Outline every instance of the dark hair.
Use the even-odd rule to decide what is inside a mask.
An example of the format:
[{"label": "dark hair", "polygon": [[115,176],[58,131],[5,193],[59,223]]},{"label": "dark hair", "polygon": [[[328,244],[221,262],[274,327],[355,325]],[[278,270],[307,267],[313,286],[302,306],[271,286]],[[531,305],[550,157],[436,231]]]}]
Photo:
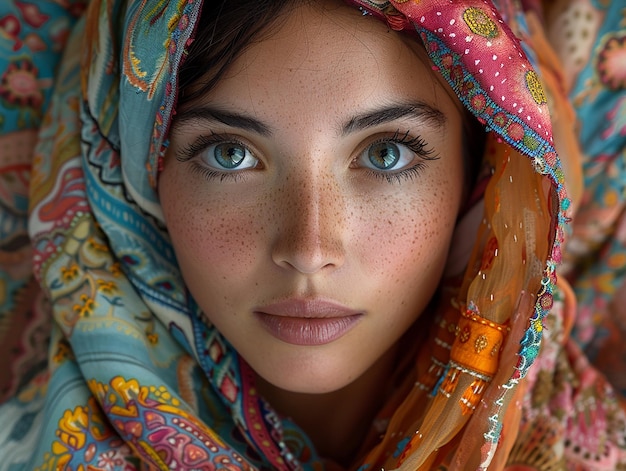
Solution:
[{"label": "dark hair", "polygon": [[260,39],[280,18],[286,7],[297,5],[305,0],[205,0],[198,23],[194,40],[188,48],[186,57],[179,71],[179,90],[178,105],[194,100],[211,90],[220,79],[228,68],[242,53],[249,46]]},{"label": "dark hair", "polygon": [[[194,40],[188,48],[186,57],[179,71],[179,86],[178,107],[205,95],[213,88],[233,62],[250,46],[271,32],[272,27],[276,27],[288,8],[292,8],[312,0],[204,0]],[[465,157],[466,188],[471,188],[479,171],[480,160],[484,152],[485,134],[484,128],[469,111],[464,110],[463,142]]]}]

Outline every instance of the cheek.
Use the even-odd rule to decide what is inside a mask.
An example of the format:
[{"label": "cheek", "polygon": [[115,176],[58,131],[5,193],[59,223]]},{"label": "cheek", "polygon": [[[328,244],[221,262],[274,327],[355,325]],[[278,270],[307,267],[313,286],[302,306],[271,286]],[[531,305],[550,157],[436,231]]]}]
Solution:
[{"label": "cheek", "polygon": [[449,243],[448,238],[441,232],[437,221],[429,218],[429,212],[407,205],[406,209],[398,210],[392,215],[393,219],[389,219],[370,226],[371,230],[361,253],[361,259],[366,261],[361,267],[362,272],[368,275],[368,290],[375,294],[374,302],[384,312],[389,312],[387,322],[394,324],[399,321],[398,317],[409,316],[411,319],[422,310],[436,289],[442,274]]},{"label": "cheek", "polygon": [[461,179],[442,177],[433,180],[433,184],[424,184],[418,181],[404,183],[405,190],[413,184],[413,192],[405,191],[393,197],[377,201],[368,211],[361,228],[361,257],[365,260],[372,260],[370,269],[392,281],[388,286],[408,285],[415,286],[416,279],[427,283],[431,276],[436,285],[444,266],[456,220],[461,194]]},{"label": "cheek", "polygon": [[159,186],[161,202],[167,225],[178,259],[183,276],[192,290],[194,283],[205,287],[229,280],[236,276],[241,279],[258,254],[263,236],[263,226],[260,222],[261,204],[257,207],[249,205],[245,207],[229,203],[229,198],[219,197],[193,185],[186,185],[174,176],[171,177],[164,172]]}]

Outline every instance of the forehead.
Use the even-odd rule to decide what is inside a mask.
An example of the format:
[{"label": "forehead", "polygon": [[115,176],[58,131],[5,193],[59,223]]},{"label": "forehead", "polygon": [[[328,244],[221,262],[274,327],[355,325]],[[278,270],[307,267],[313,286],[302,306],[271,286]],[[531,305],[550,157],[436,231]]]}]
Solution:
[{"label": "forehead", "polygon": [[356,8],[341,4],[336,5],[323,2],[322,6],[305,4],[285,11],[260,40],[251,45],[243,56],[245,62],[249,63],[258,58],[269,62],[274,65],[279,64],[289,69],[307,68],[313,66],[315,70],[334,70],[340,73],[344,70],[355,65],[356,61],[351,57],[362,58],[368,55],[372,58],[381,58],[381,54],[397,59],[401,51],[400,45],[405,42],[396,32],[390,30],[378,19],[362,15]]},{"label": "forehead", "polygon": [[331,106],[353,106],[355,100],[404,100],[409,93],[439,109],[442,101],[455,102],[456,96],[433,70],[425,51],[418,38],[390,30],[387,25],[375,18],[363,16],[359,10],[339,2],[322,2],[322,6],[304,4],[286,11],[270,29],[242,52],[208,96],[212,100],[228,97],[229,102],[242,100],[246,96],[266,104],[293,105],[293,97],[314,97],[315,104]]},{"label": "forehead", "polygon": [[[307,131],[340,130],[354,117],[372,110],[418,103],[442,113],[444,120],[455,122],[462,120],[462,106],[456,95],[439,74],[433,72],[431,63],[419,38],[391,30],[379,19],[363,15],[358,9],[339,1],[325,0],[321,2],[302,2],[298,6],[287,9],[264,31],[240,51],[221,77],[208,92],[181,105],[178,118],[206,106],[251,117],[274,129]],[[196,85],[202,86],[201,79]]]}]

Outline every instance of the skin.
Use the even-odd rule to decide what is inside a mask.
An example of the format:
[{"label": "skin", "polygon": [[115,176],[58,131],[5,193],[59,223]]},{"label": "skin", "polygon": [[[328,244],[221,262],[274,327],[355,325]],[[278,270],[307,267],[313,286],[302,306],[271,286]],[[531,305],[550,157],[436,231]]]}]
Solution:
[{"label": "skin", "polygon": [[[457,101],[432,72],[422,47],[412,38],[393,32],[377,19],[362,17],[356,9],[326,1],[323,9],[299,5],[271,33],[245,50],[214,89],[200,100],[179,109],[159,185],[161,203],[180,266],[189,289],[207,317],[234,346],[258,374],[258,388],[279,411],[296,419],[324,454],[342,460],[357,447],[380,403],[396,360],[398,342],[425,309],[440,282],[463,193],[462,120]],[[266,330],[253,312],[261,305],[291,299],[329,299],[362,313],[356,325],[342,337],[325,345],[305,346],[283,342]],[[405,135],[425,141],[426,159],[402,144],[396,144],[405,158],[396,170],[376,170],[368,159],[372,144],[402,139]],[[246,145],[254,168],[221,170],[214,160],[215,143],[203,150],[189,148],[212,134],[226,135],[227,147]],[[207,115],[206,108],[253,118],[262,127],[251,127],[241,121],[228,125]],[[361,118],[387,107],[400,115],[367,125]],[[420,104],[413,112],[397,112],[408,104]],[[339,425],[329,434],[328,421]],[[417,165],[417,169],[404,174],[397,173]]]}]

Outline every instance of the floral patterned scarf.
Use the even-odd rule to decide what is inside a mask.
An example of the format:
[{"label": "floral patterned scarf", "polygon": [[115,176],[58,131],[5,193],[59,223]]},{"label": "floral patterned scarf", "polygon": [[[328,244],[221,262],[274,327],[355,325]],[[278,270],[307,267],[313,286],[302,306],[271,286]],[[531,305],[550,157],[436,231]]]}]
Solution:
[{"label": "floral patterned scarf", "polygon": [[[0,198],[0,336],[7,367],[2,376],[0,470],[95,469],[323,469],[326,464],[303,432],[255,393],[253,372],[215,328],[204,323],[180,276],[155,189],[177,96],[178,69],[193,35],[203,2],[184,0],[63,2],[28,3],[14,0],[2,6],[1,31],[3,72],[0,84],[2,140]],[[624,414],[607,382],[586,363],[577,345],[567,338],[573,325],[584,344],[595,345],[584,316],[576,319],[574,294],[557,271],[565,247],[588,255],[597,244],[585,229],[586,214],[575,219],[573,235],[566,246],[565,221],[600,192],[595,169],[580,189],[582,152],[570,128],[575,116],[557,79],[560,74],[533,4],[524,13],[517,2],[458,1],[359,1],[350,2],[396,29],[418,34],[436,69],[489,133],[474,205],[458,224],[457,238],[476,238],[471,253],[460,254],[448,269],[432,327],[432,341],[427,342],[377,418],[354,469],[503,469],[509,467],[612,469],[625,464]],[[588,80],[596,84],[595,95],[624,89],[609,62],[624,47],[623,35],[596,38],[602,49],[596,67],[599,75],[577,69],[580,79],[572,89],[584,113],[589,113],[595,100],[580,89]],[[596,272],[570,256],[568,270],[585,308],[597,299],[587,280],[597,280]],[[594,267],[602,273],[622,262],[623,244],[605,234],[602,256]],[[607,135],[619,134],[619,108],[609,109]],[[607,183],[623,182],[623,169],[614,157]],[[595,155],[623,152],[623,144],[616,143]],[[555,138],[565,160],[562,168],[555,149]],[[613,288],[622,282],[619,273],[610,278]]]}]

